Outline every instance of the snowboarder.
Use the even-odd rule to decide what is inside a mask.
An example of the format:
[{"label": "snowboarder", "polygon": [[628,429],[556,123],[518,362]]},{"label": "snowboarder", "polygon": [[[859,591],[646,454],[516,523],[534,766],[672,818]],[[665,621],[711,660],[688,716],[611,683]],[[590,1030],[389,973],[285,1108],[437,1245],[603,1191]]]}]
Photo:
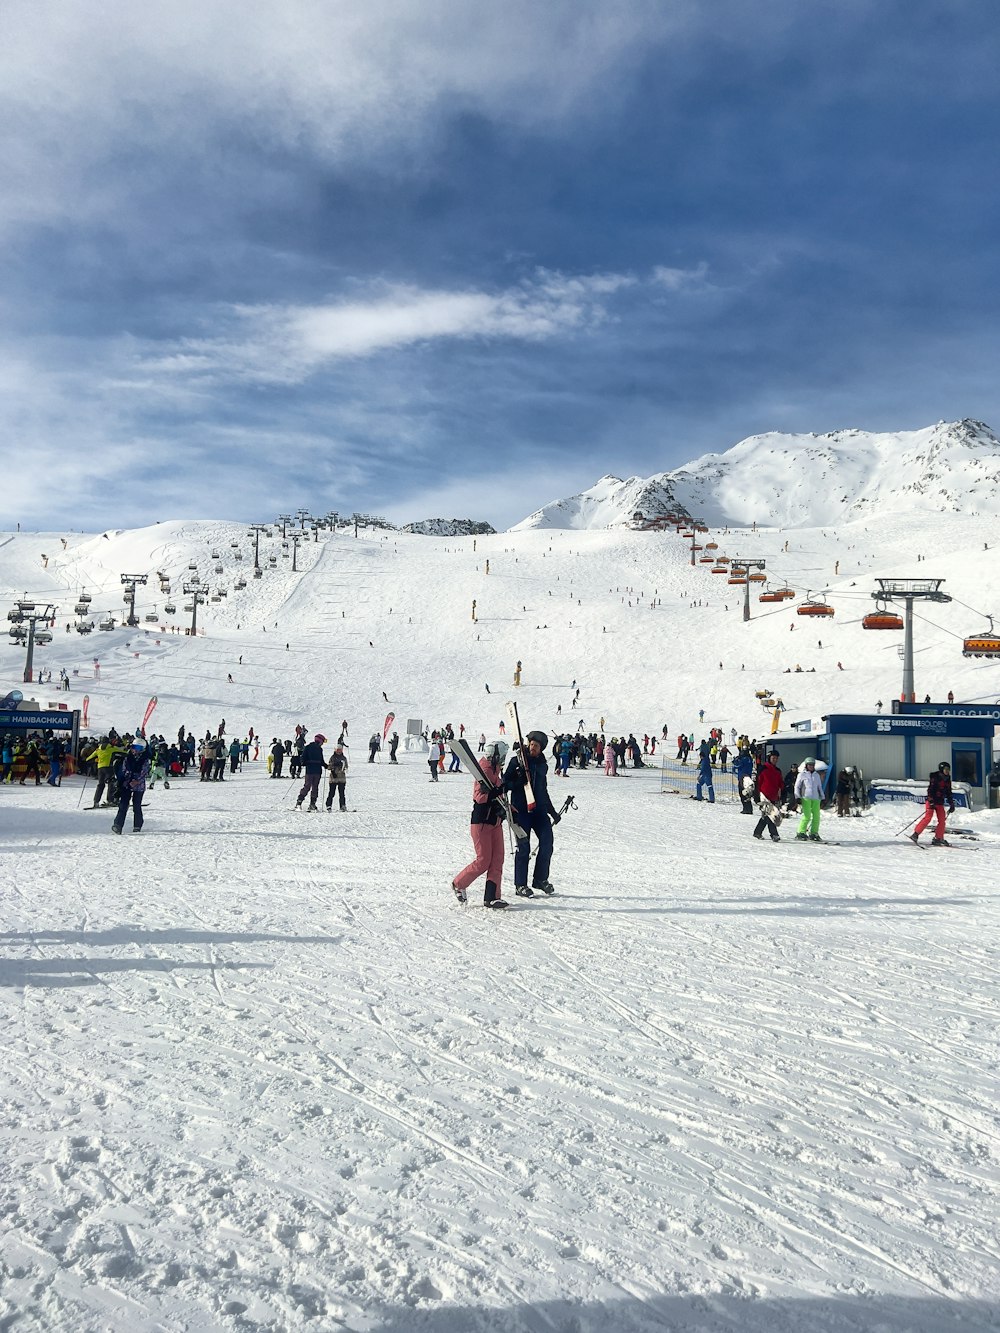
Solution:
[{"label": "snowboarder", "polygon": [[757,785],[758,798],[761,813],[760,818],[753,832],[753,836],[759,840],[763,838],[764,831],[767,830],[772,841],[779,841],[778,825],[782,817],[779,807],[783,792],[783,776],[777,762],[777,754],[772,752],[758,774]]},{"label": "snowboarder", "polygon": [[946,804],[948,813],[954,813],[955,807],[952,789],[950,764],[944,761],[939,764],[937,771],[929,774],[929,783],[925,801],[925,813],[920,818],[909,838],[915,844],[919,842],[919,836],[936,815],[937,822],[931,846],[950,846],[945,838]]},{"label": "snowboarder", "polygon": [[504,811],[498,798],[502,792],[502,766],[508,747],[504,741],[491,742],[480,763],[482,770],[488,781],[488,786],[478,779],[474,782],[470,831],[475,854],[474,859],[453,878],[451,886],[459,902],[467,902],[467,888],[480,876],[485,875],[484,906],[494,910],[506,908],[507,904],[501,896],[504,849],[503,825]]},{"label": "snowboarder", "polygon": [[[504,775],[503,787],[510,795],[512,810],[517,824],[528,834],[534,832],[537,842],[537,850],[531,888],[528,884],[529,837],[519,839],[515,855],[515,892],[517,896],[531,897],[535,888],[548,895],[555,891],[548,878],[553,850],[552,826],[560,822],[560,816],[552,804],[547,787],[548,768],[543,752],[548,739],[546,733],[536,730],[527,734],[528,755],[516,754],[511,760]],[[529,812],[526,784],[529,779],[534,798],[534,809]]]}]

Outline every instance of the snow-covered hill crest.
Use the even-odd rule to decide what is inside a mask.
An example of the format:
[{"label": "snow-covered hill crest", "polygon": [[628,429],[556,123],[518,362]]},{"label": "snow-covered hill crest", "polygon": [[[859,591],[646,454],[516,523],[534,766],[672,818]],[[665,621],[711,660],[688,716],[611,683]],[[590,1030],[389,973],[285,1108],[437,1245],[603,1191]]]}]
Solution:
[{"label": "snow-covered hill crest", "polygon": [[1000,442],[987,425],[969,419],[906,432],[875,433],[849,429],[824,435],[771,433],[751,436],[721,454],[707,454],[678,469],[645,479],[604,477],[582,494],[547,505],[515,526],[520,529],[542,527],[588,529],[630,524],[637,510],[649,517],[668,512],[685,512],[714,526],[822,527],[871,515],[950,511],[971,516],[1000,514]]},{"label": "snow-covered hill crest", "polygon": [[468,519],[427,519],[403,525],[402,531],[419,535],[436,536],[475,536],[492,534],[496,531],[490,523]]}]

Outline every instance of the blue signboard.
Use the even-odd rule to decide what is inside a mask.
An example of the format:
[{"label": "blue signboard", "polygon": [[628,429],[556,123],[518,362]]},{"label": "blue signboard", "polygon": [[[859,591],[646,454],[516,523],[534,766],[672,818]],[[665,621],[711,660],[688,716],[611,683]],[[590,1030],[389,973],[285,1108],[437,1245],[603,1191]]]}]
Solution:
[{"label": "blue signboard", "polygon": [[830,732],[864,735],[909,735],[961,737],[981,737],[990,730],[985,725],[985,715],[953,715],[943,716],[939,710],[932,714],[896,715],[830,715],[823,717]]},{"label": "blue signboard", "polygon": [[897,703],[894,707],[894,712],[910,716],[917,715],[931,715],[950,718],[991,718],[995,723],[1000,724],[1000,701],[989,704],[959,703],[949,704],[923,704]]},{"label": "blue signboard", "polygon": [[15,712],[9,711],[0,712],[0,729],[11,728],[22,730],[42,730],[46,729],[73,730],[74,722],[79,710],[69,711],[41,711],[19,710]]}]

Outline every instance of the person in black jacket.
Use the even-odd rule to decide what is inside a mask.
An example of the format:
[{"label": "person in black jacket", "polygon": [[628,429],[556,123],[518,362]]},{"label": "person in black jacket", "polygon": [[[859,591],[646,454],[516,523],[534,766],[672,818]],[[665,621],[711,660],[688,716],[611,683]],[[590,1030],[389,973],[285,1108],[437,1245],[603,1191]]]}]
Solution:
[{"label": "person in black jacket", "polygon": [[307,793],[310,799],[308,809],[315,812],[318,808],[319,783],[326,764],[322,747],[326,740],[324,735],[316,734],[313,741],[303,746],[301,753],[301,762],[305,770],[305,778],[296,803],[296,809],[300,808]]},{"label": "person in black jacket", "polygon": [[[543,731],[531,731],[527,737],[528,755],[515,754],[504,773],[504,790],[510,794],[511,805],[517,823],[527,834],[534,833],[537,841],[537,850],[531,888],[527,884],[530,836],[517,841],[514,874],[516,896],[532,897],[534,888],[551,895],[554,889],[548,878],[553,850],[552,825],[559,822],[560,818],[551,801],[547,786],[547,763],[542,753],[549,737]],[[526,772],[534,795],[534,808],[529,812],[525,782]]]},{"label": "person in black jacket", "polygon": [[936,815],[937,822],[931,846],[949,846],[945,838],[946,804],[948,813],[954,813],[955,807],[952,790],[950,765],[946,761],[939,764],[938,770],[929,774],[929,783],[925,801],[925,812],[916,825],[913,833],[909,835],[912,842],[917,843],[921,832],[927,827]]}]

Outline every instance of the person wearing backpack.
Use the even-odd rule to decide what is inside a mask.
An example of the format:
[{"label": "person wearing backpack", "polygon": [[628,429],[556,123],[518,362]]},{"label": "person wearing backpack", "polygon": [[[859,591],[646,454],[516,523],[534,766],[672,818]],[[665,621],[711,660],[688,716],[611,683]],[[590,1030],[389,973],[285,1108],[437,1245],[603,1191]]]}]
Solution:
[{"label": "person wearing backpack", "polygon": [[327,764],[329,776],[329,785],[326,800],[326,811],[331,813],[335,791],[339,798],[339,808],[341,812],[346,811],[346,780],[348,768],[348,761],[341,744],[337,744]]}]

